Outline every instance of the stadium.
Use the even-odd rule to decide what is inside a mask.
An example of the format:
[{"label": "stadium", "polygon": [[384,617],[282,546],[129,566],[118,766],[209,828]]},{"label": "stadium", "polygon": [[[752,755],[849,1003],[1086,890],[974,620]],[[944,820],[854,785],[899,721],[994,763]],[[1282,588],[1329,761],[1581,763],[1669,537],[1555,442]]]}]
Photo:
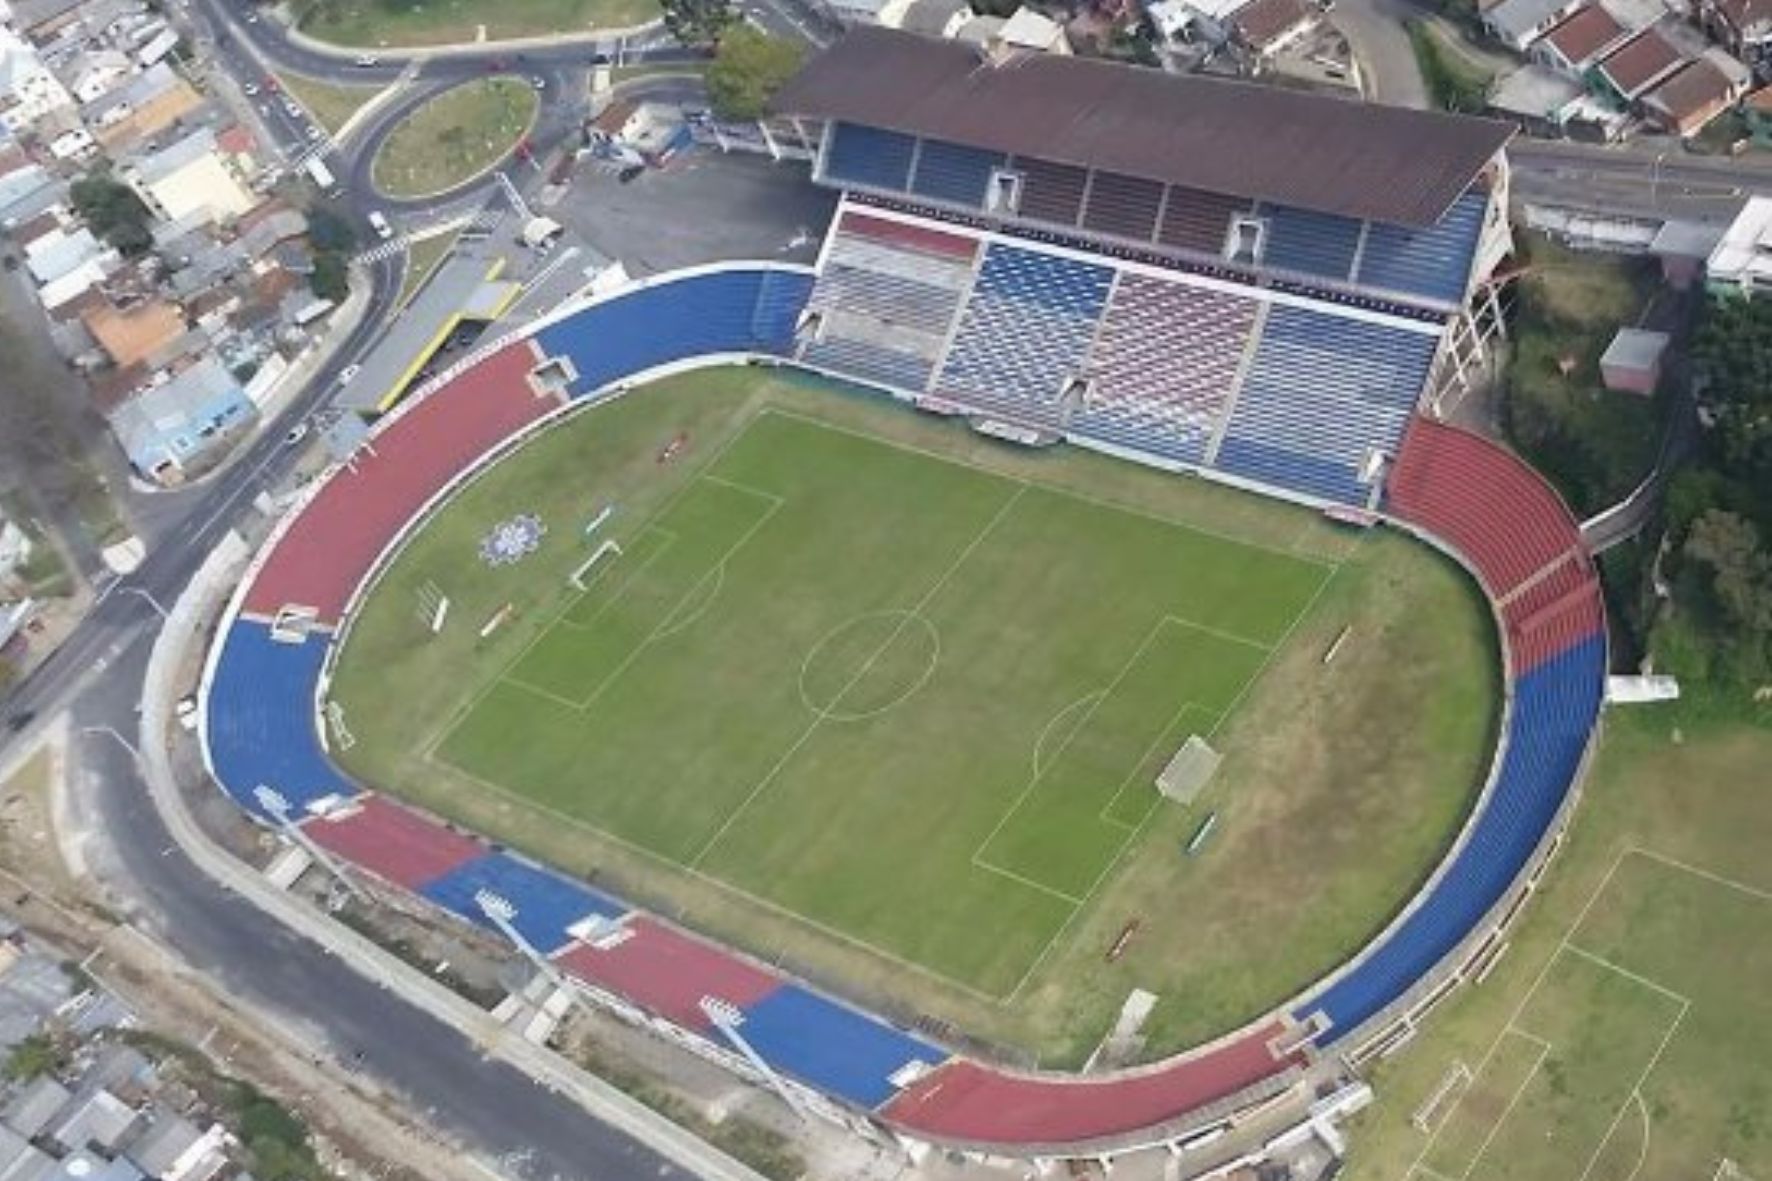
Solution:
[{"label": "stadium", "polygon": [[[815,267],[727,263],[664,274],[571,305],[478,349],[378,421],[365,447],[310,488],[250,564],[210,653],[202,687],[204,753],[213,777],[241,807],[337,860],[511,941],[601,1005],[863,1133],[990,1152],[1101,1156],[1198,1138],[1402,1047],[1439,999],[1486,971],[1559,840],[1598,726],[1607,657],[1602,596],[1574,519],[1546,483],[1504,448],[1437,415],[1479,351],[1487,289],[1509,251],[1505,126],[1060,58],[981,60],[969,46],[861,29],[813,61],[777,98],[776,133],[813,155],[813,181],[842,193]],[[831,783],[902,794],[922,773],[894,762],[914,742],[845,750],[824,720],[841,736],[956,718],[984,692],[1000,705],[1103,685],[1047,761],[1067,776],[1048,797],[1038,770],[1024,797],[1049,806],[1032,825],[1006,811],[973,855],[993,873],[1081,905],[1155,805],[1125,793],[1230,716],[1324,581],[1309,561],[1197,530],[1181,538],[1111,504],[947,462],[971,445],[1014,455],[1085,454],[1094,468],[1329,518],[1323,529],[1397,531],[1454,560],[1481,591],[1500,651],[1496,732],[1473,804],[1375,937],[1262,1014],[1141,1064],[1085,1072],[1035,1069],[993,1054],[963,1029],[908,1026],[539,861],[347,773],[365,725],[346,682],[377,612],[412,619],[468,645],[510,643],[513,663],[467,699],[428,753],[502,789],[587,780],[601,824],[696,871],[790,881],[800,862],[770,860],[770,797],[796,790],[782,770],[804,747],[812,821],[840,825]],[[555,554],[550,616],[462,597],[422,556],[462,506],[542,449],[580,438],[603,478],[575,520],[512,515],[478,541],[487,570]],[[948,888],[963,934],[878,913],[877,898],[829,899],[821,877],[790,907],[990,993],[1015,980],[1031,956],[1005,948],[1025,924],[1006,893]],[[768,627],[728,655],[738,678],[780,659],[813,723],[788,749],[746,750],[765,723],[717,709],[683,711],[661,737],[639,707],[723,676],[717,645],[631,670],[634,654],[663,635],[692,638],[741,601]],[[738,367],[754,381],[813,375],[805,399],[864,399],[861,415],[911,417],[948,455],[896,446],[778,410],[661,437],[655,413],[681,381]],[[1028,631],[1061,648],[1052,619],[1079,614],[1076,676],[1042,675],[1015,651],[1018,606]],[[768,770],[734,805],[704,813],[695,755]],[[596,704],[606,742],[555,747],[537,737],[548,713]],[[972,588],[984,618],[943,610],[948,581]],[[992,727],[946,732],[984,765]],[[818,560],[802,580],[763,581],[805,551]],[[878,835],[901,880],[915,874],[865,814],[847,822]],[[1139,576],[1164,593],[1117,598]],[[728,698],[756,696],[758,681],[739,678]]]}]

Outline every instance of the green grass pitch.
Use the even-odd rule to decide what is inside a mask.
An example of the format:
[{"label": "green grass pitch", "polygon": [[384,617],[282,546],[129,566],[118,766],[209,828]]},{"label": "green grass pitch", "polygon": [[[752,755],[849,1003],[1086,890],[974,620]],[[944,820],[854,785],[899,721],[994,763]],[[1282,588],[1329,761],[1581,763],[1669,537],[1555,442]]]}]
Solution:
[{"label": "green grass pitch", "polygon": [[1212,733],[1327,578],[1326,566],[1177,526],[780,412],[765,410],[649,520],[620,514],[601,532],[624,547],[447,732],[438,755],[469,774],[878,949],[990,995],[1010,993],[1088,897],[1155,806],[1154,774],[1190,733]]}]

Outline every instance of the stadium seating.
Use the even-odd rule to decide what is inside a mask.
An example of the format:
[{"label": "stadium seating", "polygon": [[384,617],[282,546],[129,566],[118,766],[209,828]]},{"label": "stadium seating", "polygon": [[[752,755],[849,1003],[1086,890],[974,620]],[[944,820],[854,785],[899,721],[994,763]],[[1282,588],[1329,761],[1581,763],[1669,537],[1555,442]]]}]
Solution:
[{"label": "stadium seating", "polygon": [[288,643],[273,639],[267,623],[238,617],[228,626],[215,667],[206,712],[206,739],[215,777],[239,804],[255,814],[263,814],[253,792],[260,784],[281,793],[292,817],[298,818],[313,804],[325,798],[354,795],[357,789],[328,761],[315,732],[316,691],[330,636],[313,632],[300,642]]},{"label": "stadium seating", "polygon": [[993,173],[1004,165],[1006,157],[999,153],[935,140],[922,140],[908,188],[917,195],[978,209],[983,207]]},{"label": "stadium seating", "polygon": [[1089,402],[1068,421],[1069,434],[1096,439],[1187,463],[1201,463],[1231,393],[1256,315],[1257,304],[1251,299],[1126,272],[1121,276],[1100,327],[1089,363],[1092,386]]},{"label": "stadium seating", "polygon": [[412,809],[373,795],[365,795],[344,807],[307,821],[303,831],[313,842],[344,861],[361,866],[389,883],[414,891],[486,853],[480,840],[456,831]]},{"label": "stadium seating", "polygon": [[1436,225],[1421,230],[1372,222],[1369,226],[1355,280],[1362,286],[1416,296],[1455,305],[1463,301],[1488,204],[1488,194],[1475,188],[1461,196]]},{"label": "stadium seating", "polygon": [[1371,450],[1394,451],[1425,382],[1439,344],[1438,335],[1287,305],[1274,305],[1269,311],[1252,364],[1237,397],[1217,465],[1231,474],[1324,500],[1346,504],[1363,504],[1368,490],[1357,477]]},{"label": "stadium seating", "polygon": [[851,184],[897,191],[907,188],[917,143],[913,137],[876,128],[838,122],[830,128],[825,160],[826,174],[829,178]]},{"label": "stadium seating", "polygon": [[1227,1099],[1298,1064],[1298,1059],[1277,1059],[1267,1047],[1285,1032],[1278,1021],[1163,1066],[1104,1077],[1014,1074],[958,1058],[908,1088],[884,1109],[887,1119],[920,1133],[971,1142],[1013,1144],[1071,1143],[1145,1129]]},{"label": "stadium seating", "polygon": [[937,392],[978,408],[1037,425],[1056,425],[1059,400],[1067,380],[1079,376],[1114,275],[1109,267],[995,243],[988,248],[948,357],[936,381]]},{"label": "stadium seating", "polygon": [[422,889],[423,896],[480,926],[490,926],[475,896],[484,889],[508,901],[516,911],[511,924],[533,948],[546,955],[569,942],[568,929],[594,916],[612,921],[625,914],[627,908],[589,887],[509,853],[484,851],[483,855],[458,866],[454,871],[430,880]]},{"label": "stadium seating", "polygon": [[1349,279],[1360,247],[1364,223],[1354,219],[1282,206],[1264,206],[1259,210],[1267,225],[1265,246],[1262,262],[1263,266],[1343,282]]},{"label": "stadium seating", "polygon": [[756,269],[731,269],[694,274],[628,290],[541,329],[535,338],[547,356],[569,356],[578,373],[570,392],[578,398],[649,369],[673,362],[720,353],[789,353],[794,327],[810,293],[811,277],[802,273]]},{"label": "stadium seating", "polygon": [[1462,554],[1495,599],[1505,597],[1529,577],[1571,550],[1579,533],[1575,522],[1554,491],[1513,453],[1469,432],[1419,417],[1409,426],[1386,491],[1393,512],[1437,535]]},{"label": "stadium seating", "polygon": [[1330,1046],[1406,993],[1460,943],[1507,892],[1546,833],[1572,785],[1597,718],[1606,676],[1604,636],[1593,634],[1516,682],[1505,747],[1488,796],[1455,858],[1413,911],[1352,969],[1294,1012],[1300,1022],[1320,1011],[1331,1023],[1327,1032],[1316,1039],[1319,1046]]},{"label": "stadium seating", "polygon": [[1013,166],[1022,178],[1021,194],[1017,212],[1022,218],[1064,227],[1075,227],[1079,222],[1089,174],[1082,168],[1033,159],[1016,158]]},{"label": "stadium seating", "polygon": [[897,1093],[891,1077],[916,1062],[932,1068],[948,1058],[945,1052],[861,1012],[839,1004],[796,984],[787,984],[744,1008],[740,1034],[772,1067],[815,1088],[871,1111]]},{"label": "stadium seating", "polygon": [[838,375],[889,388],[919,393],[925,388],[945,346],[948,331],[972,279],[971,264],[977,242],[954,235],[928,233],[918,226],[850,212],[841,218],[826,248],[824,262],[806,307],[821,316],[820,332],[801,347],[800,360]]},{"label": "stadium seating", "polygon": [[374,448],[359,455],[351,468],[337,470],[277,543],[249,590],[245,609],[268,617],[289,604],[314,607],[321,622],[337,622],[349,597],[383,549],[430,497],[482,454],[559,404],[554,400],[535,396],[524,379],[537,358],[527,342],[518,342],[473,367],[420,404],[404,409],[376,436]]},{"label": "stadium seating", "polygon": [[1246,199],[1170,186],[1157,236],[1161,244],[1190,251],[1218,255],[1224,250],[1233,218],[1251,211],[1251,204]]},{"label": "stadium seating", "polygon": [[1149,242],[1154,235],[1163,199],[1164,186],[1156,181],[1113,173],[1097,172],[1093,178],[1083,212],[1082,225],[1088,230],[1143,242]]},{"label": "stadium seating", "polygon": [[636,916],[628,921],[625,937],[601,947],[579,942],[562,952],[556,960],[562,969],[582,980],[615,993],[688,1029],[707,1031],[710,1024],[699,1003],[708,996],[743,1010],[783,986],[781,978],[713,945],[687,935],[648,917]]}]

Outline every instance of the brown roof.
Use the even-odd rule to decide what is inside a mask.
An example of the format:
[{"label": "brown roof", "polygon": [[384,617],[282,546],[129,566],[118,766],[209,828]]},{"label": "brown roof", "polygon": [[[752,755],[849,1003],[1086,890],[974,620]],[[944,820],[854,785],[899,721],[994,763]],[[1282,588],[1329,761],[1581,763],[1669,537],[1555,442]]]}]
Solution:
[{"label": "brown roof", "polygon": [[1743,98],[1742,105],[1762,113],[1772,113],[1772,85],[1760,87]]},{"label": "brown roof", "polygon": [[1627,30],[1607,10],[1598,4],[1593,4],[1579,10],[1550,31],[1543,40],[1558,50],[1568,61],[1578,64],[1583,63],[1624,34]]},{"label": "brown roof", "polygon": [[1754,25],[1772,18],[1772,0],[1719,0],[1717,8],[1737,31],[1746,31]]},{"label": "brown roof", "polygon": [[22,247],[60,228],[60,219],[55,211],[51,210],[42,213],[13,227],[9,232],[16,244]]},{"label": "brown roof", "polygon": [[93,309],[82,317],[88,329],[118,367],[127,367],[147,359],[185,331],[184,318],[175,306],[159,301],[148,301],[126,311],[120,311],[108,305]]},{"label": "brown roof", "polygon": [[1730,79],[1712,63],[1701,58],[1687,65],[1648,94],[1644,101],[1665,112],[1675,120],[1682,122],[1695,116],[1714,111],[1729,101],[1732,89]]},{"label": "brown roof", "polygon": [[1684,60],[1683,54],[1655,28],[1644,30],[1602,61],[1599,67],[1623,95],[1633,96]]},{"label": "brown roof", "polygon": [[1034,55],[997,68],[985,65],[974,46],[861,26],[810,61],[775,97],[774,107],[784,113],[855,122],[1043,159],[1137,176],[1214,192],[1387,222],[1424,226],[1436,222],[1511,137],[1514,128],[1498,121],[1389,107],[1252,84],[1223,81],[1068,56]]},{"label": "brown roof", "polygon": [[146,382],[150,375],[145,365],[137,364],[124,368],[105,370],[91,377],[88,384],[89,392],[94,405],[102,413],[107,414],[128,400]]},{"label": "brown roof", "polygon": [[1256,49],[1262,49],[1286,36],[1302,24],[1314,21],[1317,10],[1303,0],[1255,0],[1235,13],[1234,22],[1244,42]]}]

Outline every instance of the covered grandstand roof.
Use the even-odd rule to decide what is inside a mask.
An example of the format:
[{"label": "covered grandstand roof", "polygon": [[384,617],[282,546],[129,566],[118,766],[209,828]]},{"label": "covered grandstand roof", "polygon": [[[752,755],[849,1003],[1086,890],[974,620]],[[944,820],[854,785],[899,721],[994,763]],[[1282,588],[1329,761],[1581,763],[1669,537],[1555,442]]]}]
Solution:
[{"label": "covered grandstand roof", "polygon": [[1420,226],[1435,223],[1510,138],[1514,129],[1499,121],[1382,106],[1270,87],[1180,75],[1075,57],[1035,54],[991,66],[976,47],[872,27],[858,27],[814,59],[776,95],[773,106],[782,113],[857,123],[1249,198],[1364,219]]}]

